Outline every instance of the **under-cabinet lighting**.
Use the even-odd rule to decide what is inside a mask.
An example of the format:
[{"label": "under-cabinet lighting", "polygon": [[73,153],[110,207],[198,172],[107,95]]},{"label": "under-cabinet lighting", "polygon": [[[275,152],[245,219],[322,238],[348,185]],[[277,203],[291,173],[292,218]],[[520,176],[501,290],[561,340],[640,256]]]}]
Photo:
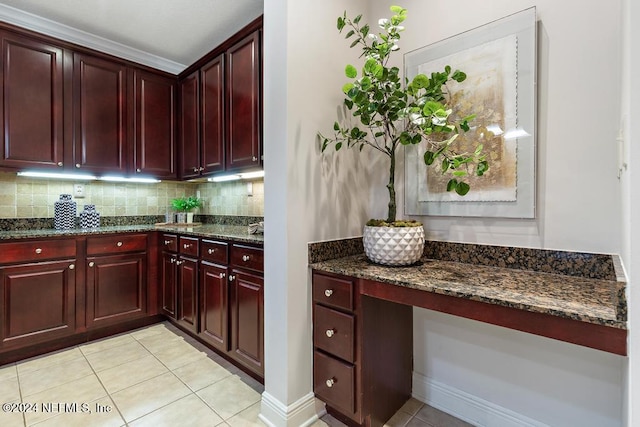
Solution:
[{"label": "under-cabinet lighting", "polygon": [[211,178],[208,179],[208,181],[213,182],[222,182],[238,180],[240,179],[240,175],[234,174],[232,175],[226,175],[218,176]]},{"label": "under-cabinet lighting", "polygon": [[262,171],[249,172],[245,173],[241,173],[240,176],[241,179],[251,179],[260,178],[264,177],[264,170],[260,170]]},{"label": "under-cabinet lighting", "polygon": [[138,183],[156,183],[161,182],[160,180],[153,178],[136,177],[130,178],[118,176],[104,176],[99,178],[100,180],[105,181],[113,182]]},{"label": "under-cabinet lighting", "polygon": [[17,172],[17,176],[29,177],[36,178],[44,178],[66,180],[85,180],[83,181],[91,180],[95,180],[98,178],[96,176],[83,174],[60,173],[52,172],[44,172],[26,171],[21,172]]}]

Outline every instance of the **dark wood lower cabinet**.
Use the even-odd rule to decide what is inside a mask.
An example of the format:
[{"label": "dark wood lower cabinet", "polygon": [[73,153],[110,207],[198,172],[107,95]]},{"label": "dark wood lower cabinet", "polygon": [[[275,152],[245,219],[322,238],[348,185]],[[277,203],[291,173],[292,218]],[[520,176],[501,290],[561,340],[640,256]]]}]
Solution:
[{"label": "dark wood lower cabinet", "polygon": [[127,320],[145,316],[147,311],[146,302],[146,253],[129,254],[91,257],[87,258],[87,306],[86,310],[87,320],[87,328],[112,324]]},{"label": "dark wood lower cabinet", "polygon": [[264,376],[263,336],[264,312],[263,314],[264,296],[263,290],[264,284],[263,276],[234,269],[230,274],[231,291],[230,306],[231,330],[231,351],[235,359],[240,363],[259,375]]},{"label": "dark wood lower cabinet", "polygon": [[177,320],[179,324],[194,333],[198,333],[198,260],[180,256],[176,262],[178,265],[178,316]]},{"label": "dark wood lower cabinet", "polygon": [[62,260],[4,267],[0,268],[0,282],[2,287],[0,295],[0,306],[3,310],[0,320],[1,348],[5,349],[28,345],[73,334],[75,330],[75,293],[76,281],[75,260]]},{"label": "dark wood lower cabinet", "polygon": [[160,279],[160,307],[161,313],[175,320],[177,316],[177,266],[176,264],[177,258],[175,254],[168,252],[162,252],[160,266],[161,270]]},{"label": "dark wood lower cabinet", "polygon": [[227,267],[202,261],[200,267],[200,337],[210,344],[214,347],[224,352],[229,351],[228,332],[228,288]]}]

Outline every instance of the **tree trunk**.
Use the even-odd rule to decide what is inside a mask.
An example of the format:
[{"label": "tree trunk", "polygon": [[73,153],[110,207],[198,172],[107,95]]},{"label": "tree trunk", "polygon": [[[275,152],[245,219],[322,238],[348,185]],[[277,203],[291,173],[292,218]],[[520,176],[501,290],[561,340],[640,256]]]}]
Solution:
[{"label": "tree trunk", "polygon": [[395,180],[395,149],[390,154],[390,174],[389,181],[387,187],[389,194],[388,214],[387,218],[387,222],[394,222],[396,219],[396,203]]}]

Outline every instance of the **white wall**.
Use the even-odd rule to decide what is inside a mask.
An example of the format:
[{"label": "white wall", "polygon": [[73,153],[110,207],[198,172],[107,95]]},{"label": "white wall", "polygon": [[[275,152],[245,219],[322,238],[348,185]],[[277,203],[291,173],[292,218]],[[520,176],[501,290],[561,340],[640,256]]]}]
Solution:
[{"label": "white wall", "polygon": [[[469,0],[432,1],[406,0],[400,4],[410,10],[400,47],[404,53],[535,5],[539,20],[538,75],[538,210],[536,220],[512,220],[421,217],[430,237],[439,240],[611,253],[622,251],[621,190],[617,175],[617,149],[615,141],[618,132],[621,100],[620,76],[621,58],[621,1],[608,2],[575,0],[559,2],[552,0],[528,1],[499,0],[480,2]],[[450,405],[448,409],[472,417],[478,415],[459,402],[446,400],[434,384],[455,392],[467,393],[474,398],[548,425],[619,426],[623,421],[625,358],[425,310],[414,309],[414,393],[437,404]],[[370,1],[370,15],[376,19],[387,15],[391,1]],[[495,425],[496,419],[489,418],[485,425]]]},{"label": "white wall", "polygon": [[[363,168],[354,152],[321,157],[316,138],[317,131],[330,132],[342,99],[340,89],[344,83],[343,65],[351,53],[335,29],[336,19],[343,11],[344,3],[337,0],[318,2],[301,2],[293,0],[265,0],[264,17],[264,102],[265,204],[265,386],[261,414],[264,421],[272,425],[300,426],[317,409],[313,407],[312,382],[311,291],[307,259],[307,242],[359,235],[369,201],[358,194],[367,188],[366,175],[354,170]],[[364,0],[352,4],[363,6]]]}]

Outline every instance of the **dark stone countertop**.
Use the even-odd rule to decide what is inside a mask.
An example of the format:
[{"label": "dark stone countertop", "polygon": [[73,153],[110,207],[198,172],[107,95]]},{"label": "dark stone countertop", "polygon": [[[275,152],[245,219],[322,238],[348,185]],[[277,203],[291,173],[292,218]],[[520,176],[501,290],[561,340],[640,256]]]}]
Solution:
[{"label": "dark stone countertop", "polygon": [[481,265],[470,263],[447,261],[423,257],[418,265],[406,267],[386,267],[370,263],[363,254],[359,254],[321,261],[310,264],[311,268],[318,271],[333,273],[446,295],[534,312],[567,318],[589,323],[608,326],[620,329],[626,329],[627,311],[624,277],[619,276],[605,279],[520,269]]},{"label": "dark stone countertop", "polygon": [[224,239],[248,243],[263,244],[264,238],[263,234],[249,234],[247,226],[214,224],[204,224],[192,227],[157,226],[153,224],[139,224],[137,225],[124,225],[108,226],[91,229],[80,229],[80,228],[65,230],[46,229],[16,230],[0,231],[0,241],[4,240],[23,239],[58,237],[67,237],[137,232],[163,231],[185,235],[190,235],[199,237]]}]

